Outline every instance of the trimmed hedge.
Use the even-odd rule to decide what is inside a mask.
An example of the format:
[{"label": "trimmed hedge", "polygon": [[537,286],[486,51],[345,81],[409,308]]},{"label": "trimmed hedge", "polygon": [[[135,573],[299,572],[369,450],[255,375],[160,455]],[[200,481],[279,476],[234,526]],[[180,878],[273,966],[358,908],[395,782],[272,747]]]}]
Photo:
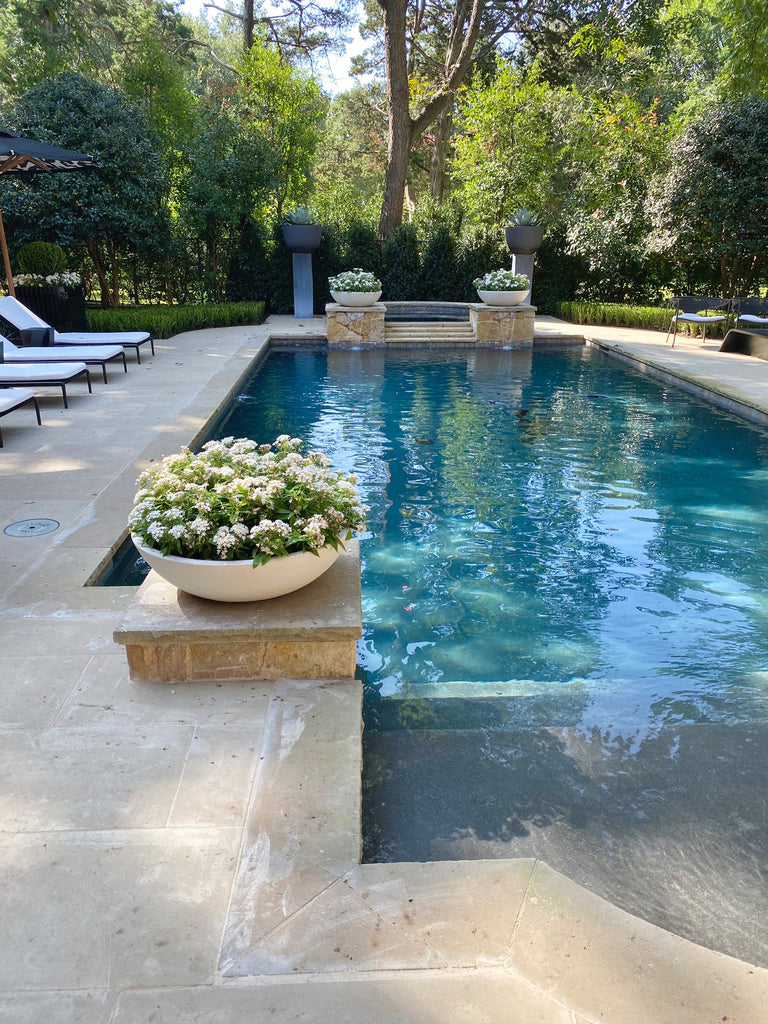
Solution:
[{"label": "trimmed hedge", "polygon": [[639,306],[608,303],[601,303],[594,301],[563,301],[555,303],[555,315],[571,323],[641,328],[651,330],[668,330],[672,315],[672,308]]},{"label": "trimmed hedge", "polygon": [[112,309],[88,309],[86,315],[89,330],[101,332],[128,331],[147,331],[155,338],[167,338],[184,331],[241,325],[257,324],[263,321],[265,313],[265,303],[261,301],[217,304],[168,306],[146,306]]}]

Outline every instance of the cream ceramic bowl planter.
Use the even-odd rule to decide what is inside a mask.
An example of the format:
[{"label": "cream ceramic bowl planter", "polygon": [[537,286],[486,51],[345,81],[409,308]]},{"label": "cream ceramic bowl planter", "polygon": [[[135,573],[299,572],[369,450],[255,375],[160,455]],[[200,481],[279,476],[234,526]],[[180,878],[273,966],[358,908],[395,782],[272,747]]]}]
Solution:
[{"label": "cream ceramic bowl planter", "polygon": [[504,306],[520,305],[528,294],[528,290],[510,291],[489,291],[477,289],[478,294],[482,302],[489,305]]},{"label": "cream ceramic bowl planter", "polygon": [[350,306],[369,306],[375,304],[379,299],[382,293],[381,290],[374,292],[347,292],[331,290],[331,294],[335,302],[341,305]]},{"label": "cream ceramic bowl planter", "polygon": [[271,558],[264,565],[254,566],[251,559],[225,561],[166,556],[156,549],[145,546],[138,536],[132,535],[133,542],[141,556],[160,576],[183,592],[206,599],[225,602],[244,602],[264,600],[286,595],[302,588],[315,581],[335,563],[342,549],[337,550],[327,544],[320,548],[318,553],[303,551]]}]

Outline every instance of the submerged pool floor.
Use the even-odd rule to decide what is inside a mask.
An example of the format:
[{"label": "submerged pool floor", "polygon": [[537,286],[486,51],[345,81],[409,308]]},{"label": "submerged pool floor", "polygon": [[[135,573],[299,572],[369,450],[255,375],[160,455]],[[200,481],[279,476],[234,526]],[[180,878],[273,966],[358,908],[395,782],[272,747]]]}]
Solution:
[{"label": "submerged pool floor", "polygon": [[218,431],[266,441],[287,432],[328,453],[337,466],[358,473],[370,513],[370,533],[362,541],[364,636],[358,658],[365,688],[364,853],[370,861],[536,856],[620,906],[697,942],[768,966],[768,811],[765,792],[768,707],[768,520],[768,439],[763,432],[629,371],[592,349],[553,353],[507,352],[388,353],[377,352],[273,353]]}]

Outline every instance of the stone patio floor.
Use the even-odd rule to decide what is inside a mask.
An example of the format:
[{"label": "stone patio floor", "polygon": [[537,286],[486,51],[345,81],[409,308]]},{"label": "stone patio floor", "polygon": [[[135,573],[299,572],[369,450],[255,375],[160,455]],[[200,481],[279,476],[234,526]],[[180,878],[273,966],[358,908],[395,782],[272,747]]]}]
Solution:
[{"label": "stone patio floor", "polygon": [[[133,597],[133,589],[83,586],[121,539],[137,476],[150,461],[193,441],[271,337],[325,337],[325,321],[274,317],[262,326],[193,332],[157,343],[157,355],[95,384],[93,396],[73,385],[68,411],[52,393],[41,401],[44,426],[38,429],[28,409],[4,418],[0,468],[0,527],[26,519],[56,519],[56,532],[17,538],[0,533],[1,670],[0,921],[0,1024],[100,1024],[298,1022],[573,1024],[760,1024],[768,1019],[768,972],[686,941],[614,908],[535,859],[359,865],[360,689],[355,680],[142,684],[129,680],[124,650],[113,642],[112,631]],[[768,412],[768,361],[718,353],[716,344],[679,339],[674,349],[656,332],[571,327],[538,317],[537,340],[582,333],[694,388],[714,389],[725,403],[742,403],[758,417]]]}]

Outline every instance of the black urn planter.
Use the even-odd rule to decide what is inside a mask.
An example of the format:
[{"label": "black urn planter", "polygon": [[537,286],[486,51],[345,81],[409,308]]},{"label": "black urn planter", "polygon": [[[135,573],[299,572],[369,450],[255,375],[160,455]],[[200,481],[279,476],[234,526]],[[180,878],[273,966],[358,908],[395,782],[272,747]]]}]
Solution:
[{"label": "black urn planter", "polygon": [[[16,297],[22,304],[56,330],[61,332],[85,330],[86,325],[84,292],[81,286],[69,287],[62,285],[37,286],[16,286]],[[48,344],[52,342],[29,336],[29,344]]]},{"label": "black urn planter", "polygon": [[544,230],[541,225],[510,225],[505,228],[506,244],[512,253],[527,254],[535,253],[540,247],[543,240]]},{"label": "black urn planter", "polygon": [[285,223],[283,227],[283,234],[285,243],[288,249],[296,253],[314,253],[321,245],[322,225],[318,224],[299,224]]}]

